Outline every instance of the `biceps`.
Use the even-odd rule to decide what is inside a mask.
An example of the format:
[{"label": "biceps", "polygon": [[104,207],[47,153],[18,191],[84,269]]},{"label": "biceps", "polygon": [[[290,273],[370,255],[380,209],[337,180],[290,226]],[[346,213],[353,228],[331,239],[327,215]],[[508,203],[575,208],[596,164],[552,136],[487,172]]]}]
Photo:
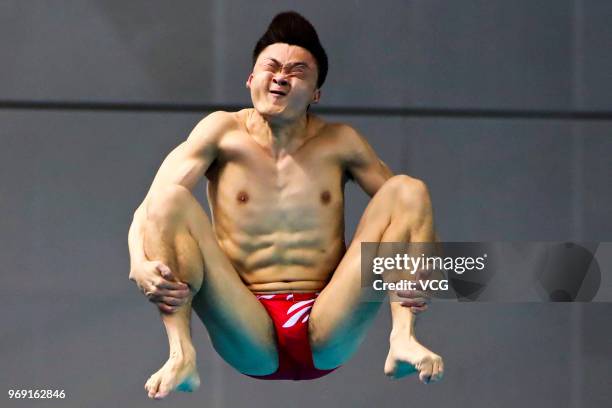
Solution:
[{"label": "biceps", "polygon": [[212,160],[208,155],[196,155],[186,154],[183,143],[173,150],[166,158],[163,162],[158,171],[151,186],[150,192],[158,188],[174,184],[182,185],[191,191],[206,171]]},{"label": "biceps", "polygon": [[378,160],[374,163],[373,163],[368,166],[359,166],[352,169],[351,174],[354,179],[368,195],[373,196],[388,179],[394,175],[384,162]]}]

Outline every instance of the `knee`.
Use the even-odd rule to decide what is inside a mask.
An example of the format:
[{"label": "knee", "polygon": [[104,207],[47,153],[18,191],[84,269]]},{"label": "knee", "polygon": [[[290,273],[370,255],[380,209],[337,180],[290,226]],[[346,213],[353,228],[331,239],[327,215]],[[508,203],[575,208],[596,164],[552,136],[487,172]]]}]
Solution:
[{"label": "knee", "polygon": [[320,330],[316,327],[315,323],[312,318],[309,321],[309,340],[313,353],[316,351],[323,350],[327,344],[329,339],[327,338],[330,336],[323,336]]},{"label": "knee", "polygon": [[393,195],[393,202],[397,205],[404,211],[411,211],[421,214],[429,211],[431,207],[430,197],[427,185],[421,180],[405,175],[398,175],[387,180],[383,186],[388,194]]},{"label": "knee", "polygon": [[352,347],[356,336],[348,335],[339,336],[337,333],[334,337],[329,330],[322,330],[323,328],[318,326],[316,320],[311,318],[309,321],[309,340],[314,364],[317,369],[333,369],[338,367],[345,363],[348,358],[353,354],[355,347]]},{"label": "knee", "polygon": [[343,365],[346,359],[344,355],[346,354],[346,350],[342,350],[342,354],[339,347],[334,347],[329,343],[328,339],[314,336],[311,333],[310,338],[311,349],[314,366],[318,369],[322,370],[333,369]]},{"label": "knee", "polygon": [[356,336],[361,338],[357,342],[355,336],[335,344],[331,340],[330,338],[317,336],[317,335],[311,332],[310,337],[311,351],[314,365],[317,369],[324,370],[334,369],[346,363],[354,354],[361,343],[363,336]]},{"label": "knee", "polygon": [[176,220],[185,214],[186,207],[190,205],[195,200],[189,189],[179,185],[169,185],[152,192],[148,200],[147,207],[147,220],[157,223],[172,221]]}]

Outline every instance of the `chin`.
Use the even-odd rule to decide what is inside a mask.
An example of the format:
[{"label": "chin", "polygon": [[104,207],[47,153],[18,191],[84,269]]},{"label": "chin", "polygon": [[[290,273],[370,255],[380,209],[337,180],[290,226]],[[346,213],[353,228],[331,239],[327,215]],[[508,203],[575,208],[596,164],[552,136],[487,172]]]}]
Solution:
[{"label": "chin", "polygon": [[255,110],[257,110],[262,116],[272,118],[279,118],[277,119],[285,118],[291,116],[287,111],[286,106],[268,105],[264,107],[254,106]]},{"label": "chin", "polygon": [[269,120],[293,120],[306,113],[306,108],[299,112],[294,109],[289,108],[286,104],[261,103],[259,104],[253,104],[254,108],[260,115]]}]

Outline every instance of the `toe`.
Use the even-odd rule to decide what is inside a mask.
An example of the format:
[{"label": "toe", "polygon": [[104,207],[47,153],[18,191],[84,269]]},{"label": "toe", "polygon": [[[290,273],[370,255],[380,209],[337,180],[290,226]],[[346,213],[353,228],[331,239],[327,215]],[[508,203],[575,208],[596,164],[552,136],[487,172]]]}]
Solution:
[{"label": "toe", "polygon": [[155,396],[156,399],[159,399],[164,398],[169,394],[173,387],[171,383],[162,380],[160,384],[156,395]]},{"label": "toe", "polygon": [[148,383],[148,394],[149,398],[155,398],[156,394],[158,391],[160,380],[158,376],[152,376]]},{"label": "toe", "polygon": [[146,382],[144,386],[145,390],[148,392],[150,391],[151,385],[152,377],[149,377],[149,378]]},{"label": "toe", "polygon": [[168,394],[168,392],[159,391],[155,394],[154,398],[157,399],[161,399],[165,398]]},{"label": "toe", "polygon": [[434,360],[433,369],[432,371],[431,382],[437,382],[441,378],[439,364],[437,360]]},{"label": "toe", "polygon": [[422,364],[420,368],[419,378],[423,383],[427,384],[430,382],[434,368],[434,362],[428,358],[422,363]]}]

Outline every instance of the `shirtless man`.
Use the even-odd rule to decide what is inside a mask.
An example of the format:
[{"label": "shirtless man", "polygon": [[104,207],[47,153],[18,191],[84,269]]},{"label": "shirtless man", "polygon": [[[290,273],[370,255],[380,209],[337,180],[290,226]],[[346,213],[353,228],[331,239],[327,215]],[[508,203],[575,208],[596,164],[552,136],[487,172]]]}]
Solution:
[{"label": "shirtless man", "polygon": [[[149,398],[163,398],[174,390],[191,391],[199,386],[195,351],[189,331],[192,308],[206,327],[213,345],[222,358],[240,372],[257,378],[298,380],[321,377],[346,362],[360,345],[386,294],[368,302],[363,300],[360,264],[361,242],[432,242],[434,237],[431,203],[424,183],[408,176],[394,176],[359,133],[345,124],[328,123],[307,112],[310,104],[319,102],[320,89],[327,72],[327,59],[312,25],[297,13],[283,13],[276,16],[254,50],[254,67],[246,82],[255,108],[232,112],[214,112],[202,120],[185,140],[165,158],[143,202],[135,212],[129,235],[131,263],[130,278],[159,309],[169,340],[170,355],[168,361],[145,383]],[[415,340],[413,312],[425,307],[415,299],[413,303],[391,302],[392,324],[389,353],[383,368],[386,375],[396,378],[417,372],[424,383],[440,380],[444,371],[442,359]],[[354,179],[371,198],[350,245],[347,250],[344,239],[343,189],[347,179]],[[191,192],[205,174],[208,180],[208,199],[213,213],[211,222]]]}]

